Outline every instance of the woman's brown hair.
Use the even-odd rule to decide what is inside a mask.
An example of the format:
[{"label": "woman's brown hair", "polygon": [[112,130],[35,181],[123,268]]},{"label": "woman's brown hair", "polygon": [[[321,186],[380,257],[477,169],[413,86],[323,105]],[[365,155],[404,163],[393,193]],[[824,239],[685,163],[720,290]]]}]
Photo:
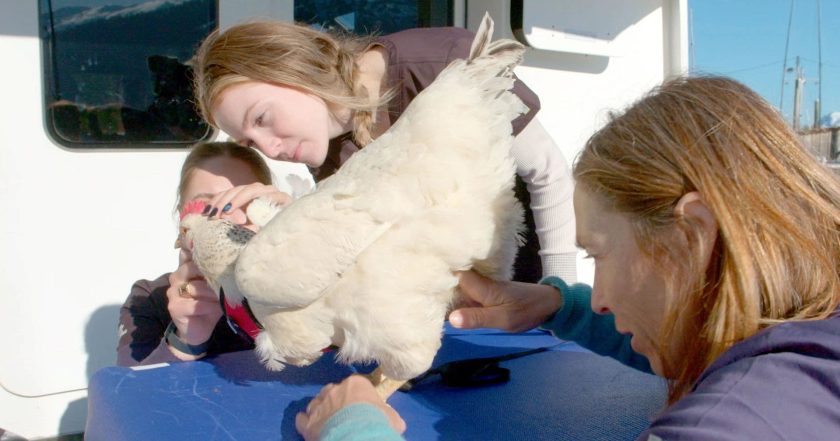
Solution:
[{"label": "woman's brown hair", "polygon": [[[689,392],[703,371],[728,348],[769,326],[788,321],[824,319],[840,305],[840,232],[840,186],[836,177],[806,150],[780,114],[752,90],[733,80],[720,77],[694,77],[668,81],[609,122],[588,141],[575,166],[574,175],[578,184],[600,196],[616,211],[628,216],[634,224],[636,241],[669,280],[672,288],[658,343],[664,374],[670,381],[669,402],[674,402]],[[708,267],[700,268],[700,229],[686,218],[675,214],[675,205],[684,194],[697,190],[718,222],[718,235]],[[687,256],[683,248],[668,246],[668,238],[686,237],[691,251]]]}]

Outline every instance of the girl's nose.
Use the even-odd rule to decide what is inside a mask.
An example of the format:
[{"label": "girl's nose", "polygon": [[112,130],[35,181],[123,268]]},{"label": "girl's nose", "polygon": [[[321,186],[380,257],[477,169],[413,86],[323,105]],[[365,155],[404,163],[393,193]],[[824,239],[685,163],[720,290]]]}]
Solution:
[{"label": "girl's nose", "polygon": [[258,150],[268,157],[275,158],[282,149],[282,141],[280,138],[268,135],[255,135],[252,140]]}]

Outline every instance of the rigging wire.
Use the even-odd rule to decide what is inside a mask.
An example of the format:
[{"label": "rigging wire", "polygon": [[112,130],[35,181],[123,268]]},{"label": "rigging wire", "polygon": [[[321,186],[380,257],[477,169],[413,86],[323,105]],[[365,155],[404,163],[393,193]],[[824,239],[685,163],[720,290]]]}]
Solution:
[{"label": "rigging wire", "polygon": [[776,61],[774,61],[737,69],[728,71],[720,72],[724,75],[729,75],[737,73],[765,68],[783,63],[780,59]]},{"label": "rigging wire", "polygon": [[[818,64],[819,68],[818,73],[818,105],[817,109],[821,114],[822,98],[822,61],[821,38],[821,23],[820,0],[816,0],[817,12],[817,22],[818,56]],[[817,126],[819,123],[820,115],[815,115],[815,119]]]},{"label": "rigging wire", "polygon": [[779,106],[779,111],[781,112],[783,108],[784,97],[784,93],[785,75],[786,74],[788,53],[791,31],[792,20],[793,16],[794,8],[794,0],[791,0],[787,30],[786,42],[785,46],[783,67],[782,72],[781,88]]}]

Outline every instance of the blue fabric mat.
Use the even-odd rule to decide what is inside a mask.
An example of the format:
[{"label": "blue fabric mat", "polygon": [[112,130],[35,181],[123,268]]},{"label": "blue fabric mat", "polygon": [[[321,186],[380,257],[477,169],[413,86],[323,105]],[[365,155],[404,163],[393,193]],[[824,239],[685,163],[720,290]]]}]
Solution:
[{"label": "blue fabric mat", "polygon": [[[445,387],[438,376],[431,376],[406,393],[398,392],[388,401],[408,423],[407,440],[633,440],[664,407],[665,389],[662,380],[624,366],[613,360],[590,353],[571,343],[563,343],[544,333],[536,331],[520,334],[506,334],[491,330],[461,331],[447,328],[444,343],[435,361],[436,366],[452,360],[503,355],[537,347],[552,346],[548,351],[502,362],[501,366],[510,370],[510,380],[502,384],[472,388]],[[253,440],[300,439],[294,427],[294,417],[325,384],[338,381],[356,371],[369,372],[372,366],[345,366],[336,364],[330,353],[308,368],[290,367],[281,372],[269,372],[260,365],[253,353],[248,351],[221,355],[211,359],[144,370],[112,367],[97,371],[89,386],[89,412],[86,433],[86,440]]]}]

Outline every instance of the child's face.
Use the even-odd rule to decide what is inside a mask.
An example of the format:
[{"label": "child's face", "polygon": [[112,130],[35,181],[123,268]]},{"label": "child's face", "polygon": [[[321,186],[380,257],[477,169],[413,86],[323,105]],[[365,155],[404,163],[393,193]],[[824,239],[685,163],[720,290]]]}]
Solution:
[{"label": "child's face", "polygon": [[[204,161],[193,169],[183,191],[182,201],[187,202],[196,200],[208,202],[216,195],[235,187],[259,182],[249,166],[237,159],[225,157],[215,157]],[[240,207],[220,215],[221,218],[228,219],[234,223],[254,230],[254,225],[249,225],[247,217]]]},{"label": "child's face", "polygon": [[327,104],[319,97],[294,88],[259,82],[246,82],[231,86],[222,92],[211,109],[213,117],[221,129],[243,145],[256,148],[268,157],[276,160],[303,163],[311,167],[317,167],[323,164],[326,157],[329,138],[342,134],[329,110]]}]

